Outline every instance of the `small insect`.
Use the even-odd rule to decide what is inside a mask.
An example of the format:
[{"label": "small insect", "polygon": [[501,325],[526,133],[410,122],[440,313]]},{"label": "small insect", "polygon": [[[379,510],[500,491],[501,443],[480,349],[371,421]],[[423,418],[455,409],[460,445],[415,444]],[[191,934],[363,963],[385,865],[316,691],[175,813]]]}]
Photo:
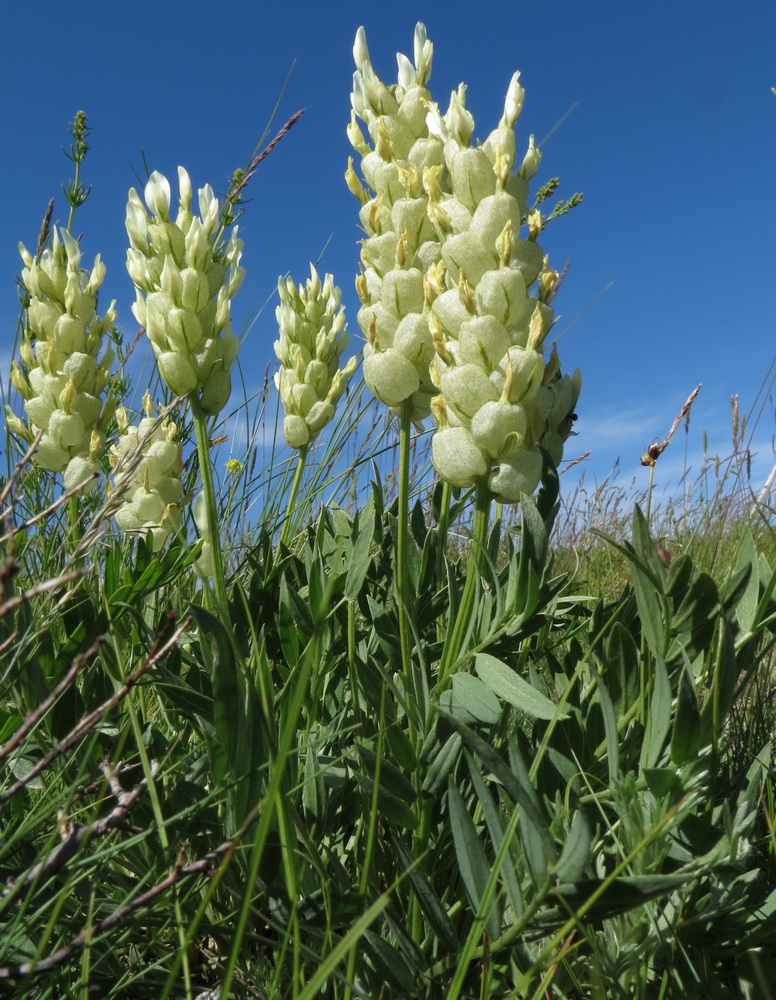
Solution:
[{"label": "small insect", "polygon": [[640,464],[643,466],[654,466],[660,455],[667,446],[669,442],[668,438],[661,443],[660,438],[655,438],[646,451],[641,455]]},{"label": "small insect", "polygon": [[564,441],[574,433],[572,430],[574,424],[578,419],[578,415],[572,411],[562,420],[558,428],[558,432],[560,436]]},{"label": "small insect", "polygon": [[640,465],[650,467],[654,466],[657,460],[668,445],[671,438],[677,429],[683,418],[687,416],[691,407],[701,388],[702,384],[699,384],[692,392],[683,405],[664,440],[661,442],[659,437],[654,439],[652,443],[642,455],[640,461]]}]

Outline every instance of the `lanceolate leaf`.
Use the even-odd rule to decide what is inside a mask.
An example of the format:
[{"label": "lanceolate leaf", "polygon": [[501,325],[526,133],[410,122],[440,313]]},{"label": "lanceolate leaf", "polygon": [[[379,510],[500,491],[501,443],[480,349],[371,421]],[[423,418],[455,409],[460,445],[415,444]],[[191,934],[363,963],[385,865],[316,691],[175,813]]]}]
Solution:
[{"label": "lanceolate leaf", "polygon": [[416,896],[421,909],[430,927],[445,948],[453,952],[459,945],[455,929],[442,903],[423,874],[416,860],[399,836],[390,833],[391,841],[403,868],[405,876],[409,881]]},{"label": "lanceolate leaf", "polygon": [[651,659],[654,666],[654,687],[650,702],[640,760],[641,768],[652,768],[658,765],[671,723],[672,695],[666,666],[662,659],[657,656]]},{"label": "lanceolate leaf", "polygon": [[358,596],[369,568],[375,524],[374,492],[371,492],[363,509],[359,511],[354,521],[353,530],[356,541],[350,540],[351,548],[348,554],[349,560],[344,589],[344,595],[347,600],[355,600]]},{"label": "lanceolate leaf", "polygon": [[[448,787],[448,805],[454,844],[460,872],[474,914],[479,912],[483,903],[483,897],[490,873],[490,867],[478,834],[456,785],[450,780]],[[498,937],[500,926],[494,898],[485,902],[485,907],[488,912],[486,923],[488,933],[492,940]]]},{"label": "lanceolate leaf", "polygon": [[499,780],[514,803],[518,804],[535,829],[539,832],[545,854],[549,857],[553,857],[555,848],[546,822],[539,806],[536,794],[531,785],[524,765],[517,754],[515,760],[520,768],[519,776],[485,740],[458,719],[440,709],[440,712],[461,735],[464,741],[490,772]]},{"label": "lanceolate leaf", "polygon": [[476,677],[464,672],[460,672],[453,675],[451,688],[440,696],[440,705],[466,722],[476,721],[493,724],[498,721],[500,714],[500,706],[489,687]]},{"label": "lanceolate leaf", "polygon": [[[469,757],[468,762],[470,775],[484,815],[493,847],[494,858],[501,849],[504,837],[503,825],[497,808],[473,759]],[[520,916],[523,912],[523,900],[519,882],[515,874],[513,852],[508,850],[501,868],[501,874],[509,903],[516,915]]]},{"label": "lanceolate leaf", "polygon": [[701,726],[700,711],[694,683],[688,666],[685,664],[680,672],[676,711],[671,742],[671,758],[676,765],[681,765],[689,761],[697,754],[701,744]]},{"label": "lanceolate leaf", "polygon": [[486,653],[478,653],[475,658],[475,669],[478,676],[496,696],[524,712],[529,717],[548,720],[555,718],[563,719],[569,717],[565,710],[559,710],[558,706],[503,662]]},{"label": "lanceolate leaf", "polygon": [[575,883],[580,879],[590,862],[592,837],[588,823],[583,812],[578,809],[573,818],[572,825],[555,868],[556,877],[562,882]]}]

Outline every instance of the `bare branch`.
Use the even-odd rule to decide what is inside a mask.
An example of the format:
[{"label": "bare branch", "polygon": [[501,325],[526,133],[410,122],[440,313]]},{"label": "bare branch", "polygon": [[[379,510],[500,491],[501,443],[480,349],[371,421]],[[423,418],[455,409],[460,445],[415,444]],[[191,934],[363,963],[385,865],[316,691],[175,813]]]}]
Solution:
[{"label": "bare branch", "polygon": [[[216,862],[223,859],[222,864],[227,863],[247,828],[245,824],[239,833],[199,859],[188,865],[176,865],[167,877],[142,894],[123,906],[119,907],[104,919],[85,929],[62,948],[37,962],[27,962],[14,966],[0,967],[0,981],[48,972],[68,959],[88,942],[93,942],[96,936],[118,925],[134,912],[146,906],[159,896],[183,880],[192,876],[212,873]],[[255,812],[251,817],[251,822],[255,817]]]},{"label": "bare branch", "polygon": [[[8,895],[12,890],[24,888],[40,879],[44,879],[62,870],[77,853],[82,844],[105,835],[112,830],[127,829],[127,816],[130,808],[145,788],[147,783],[144,777],[132,791],[125,791],[120,785],[119,776],[125,766],[120,762],[112,770],[107,760],[100,765],[117,802],[113,809],[106,815],[85,826],[75,825],[59,845],[50,852],[47,857],[30,869],[20,881],[9,880],[2,896]],[[154,761],[150,763],[152,776],[158,769],[158,763]]]},{"label": "bare branch", "polygon": [[32,597],[55,590],[67,584],[84,577],[89,571],[85,569],[67,571],[58,576],[45,581],[0,603],[0,618]]},{"label": "bare branch", "polygon": [[91,732],[114,707],[122,701],[137,682],[175,643],[191,622],[187,618],[168,636],[176,618],[175,612],[171,611],[157,635],[146,659],[140,667],[126,678],[120,688],[98,708],[82,717],[75,727],[40,760],[19,780],[0,793],[0,804],[10,799],[31,780],[42,772],[50,763]]},{"label": "bare branch", "polygon": [[[11,475],[0,493],[0,504],[5,503],[25,465],[28,464],[32,457],[34,455],[43,436],[44,431],[40,430],[30,444],[28,450],[21,459],[17,462]],[[4,518],[7,512],[3,512]],[[9,511],[13,506],[12,504]]]},{"label": "bare branch", "polygon": [[95,641],[85,652],[79,655],[65,675],[40,705],[29,713],[19,727],[4,746],[0,748],[0,761],[6,758],[10,752],[18,746],[30,731],[63,693],[75,680],[79,672],[89,659],[96,654],[104,637],[100,636]]}]

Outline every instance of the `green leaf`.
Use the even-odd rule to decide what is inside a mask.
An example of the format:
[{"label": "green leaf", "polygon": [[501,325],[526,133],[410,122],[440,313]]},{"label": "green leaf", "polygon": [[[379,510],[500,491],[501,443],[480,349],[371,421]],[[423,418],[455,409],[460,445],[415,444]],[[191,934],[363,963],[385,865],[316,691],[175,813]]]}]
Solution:
[{"label": "green leaf", "polygon": [[671,742],[671,758],[678,767],[696,756],[701,745],[701,724],[700,711],[694,683],[689,667],[685,664],[680,672],[676,711]]},{"label": "green leaf", "polygon": [[[400,827],[412,830],[416,829],[419,824],[419,819],[406,803],[386,790],[381,784],[377,792],[377,808],[379,812],[388,822]],[[371,800],[375,785],[373,778],[361,773],[355,773],[355,779]]]},{"label": "green leaf", "polygon": [[441,695],[439,701],[440,705],[466,722],[474,720],[490,724],[496,723],[500,715],[500,706],[498,701],[490,690],[481,680],[465,672],[459,672],[452,676],[452,687]]},{"label": "green leaf", "polygon": [[[470,756],[467,761],[474,788],[481,806],[486,822],[493,846],[494,856],[498,855],[503,843],[504,833],[502,822],[492,796],[488,790],[483,779],[475,765],[473,760]],[[509,849],[504,858],[501,869],[501,874],[509,903],[517,917],[522,915],[524,907],[520,885],[515,875],[515,869],[513,852]]]},{"label": "green leaf", "polygon": [[659,762],[671,723],[672,695],[670,683],[665,663],[658,655],[651,660],[654,666],[654,686],[649,708],[640,758],[640,765],[643,769],[655,767]]},{"label": "green leaf", "polygon": [[[226,760],[222,763],[231,770],[239,761],[240,741],[239,736],[243,714],[243,702],[239,675],[232,645],[220,621],[210,612],[200,606],[192,605],[190,611],[200,630],[203,653],[208,643],[212,659],[210,665],[211,680],[213,687],[212,717],[218,742],[225,754]],[[218,777],[223,777],[223,771]]]},{"label": "green leaf", "polygon": [[[458,788],[451,779],[448,785],[448,805],[452,833],[461,877],[474,914],[480,913],[490,873],[490,867],[476,829],[466,809]],[[500,922],[494,900],[487,900],[487,916],[485,924],[489,935],[493,941],[499,936]]]},{"label": "green leaf", "polygon": [[306,819],[321,823],[325,816],[326,795],[326,788],[316,752],[314,747],[308,743],[305,760],[304,781],[302,788],[302,803]]},{"label": "green leaf", "polygon": [[591,851],[592,837],[588,822],[583,812],[578,809],[575,813],[570,830],[555,868],[556,877],[562,882],[575,883],[581,878],[591,859]]},{"label": "green leaf", "polygon": [[717,618],[719,614],[719,596],[716,584],[708,574],[698,573],[693,580],[674,616],[673,629],[682,650],[691,658],[705,652],[711,642]]},{"label": "green leaf", "polygon": [[554,865],[557,853],[555,844],[550,834],[549,826],[543,814],[539,798],[532,784],[524,762],[516,743],[510,741],[509,748],[511,769],[519,784],[523,795],[519,800],[521,807],[520,825],[518,829],[529,873],[536,887],[541,889],[547,885],[550,865]]},{"label": "green leaf", "polygon": [[166,698],[172,706],[190,718],[212,721],[214,700],[212,695],[205,694],[195,689],[187,681],[189,674],[184,680],[175,675],[164,666],[157,663],[154,669],[155,677],[154,689]]},{"label": "green leaf", "polygon": [[638,649],[631,633],[621,621],[615,621],[606,642],[606,654],[601,667],[616,716],[621,717],[626,713],[638,696],[638,664],[639,656]]},{"label": "green leaf", "polygon": [[369,494],[365,506],[357,513],[353,526],[353,533],[355,540],[351,537],[351,549],[349,553],[349,563],[346,575],[344,591],[344,597],[351,601],[356,599],[362,587],[368,571],[371,559],[371,548],[374,535],[375,523],[374,491]]},{"label": "green leaf", "polygon": [[659,595],[663,588],[662,577],[663,569],[660,563],[643,514],[637,504],[634,509],[633,525],[634,551],[630,556],[633,586],[643,633],[652,652],[657,656],[664,655],[666,636],[666,629]]},{"label": "green leaf", "polygon": [[610,783],[613,787],[619,771],[619,735],[612,701],[606,686],[597,671],[595,671],[591,664],[590,668],[595,677],[604,725],[606,741],[607,759]]},{"label": "green leaf", "polygon": [[522,759],[516,751],[511,755],[512,768],[508,765],[491,745],[461,721],[440,708],[440,712],[448,721],[453,728],[459,732],[469,747],[503,786],[506,792],[523,810],[523,819],[528,818],[533,827],[539,832],[543,850],[546,856],[554,858],[555,846],[550,835],[548,826],[542,814],[537,795],[531,784]]},{"label": "green leaf", "polygon": [[657,590],[663,591],[664,567],[659,557],[656,544],[651,536],[648,523],[638,504],[635,504],[632,525],[632,534],[634,551],[642,567],[650,576]]},{"label": "green leaf", "polygon": [[295,667],[299,658],[300,647],[299,643],[300,621],[300,616],[297,611],[298,597],[291,595],[285,573],[280,580],[277,619],[277,633],[285,659],[289,667]]},{"label": "green leaf", "polygon": [[384,981],[395,989],[401,990],[404,995],[412,995],[417,989],[416,977],[408,967],[401,955],[386,938],[370,930],[364,930],[359,946],[364,948],[374,966],[375,970]]},{"label": "green leaf", "polygon": [[[412,784],[399,769],[384,757],[379,760],[380,786],[400,800],[410,803],[414,802],[417,796]],[[359,756],[369,777],[374,779],[377,773],[378,763],[378,755],[374,749],[360,742],[356,747]]]},{"label": "green leaf", "polygon": [[444,906],[421,870],[417,861],[402,840],[390,831],[391,842],[418,901],[420,907],[430,927],[447,951],[454,952],[459,946],[455,928],[448,916]]},{"label": "green leaf", "polygon": [[662,768],[644,768],[644,776],[649,790],[658,800],[668,797],[672,800],[684,792],[684,786],[675,768],[664,767]]},{"label": "green leaf", "polygon": [[[600,920],[614,917],[641,906],[651,900],[666,896],[694,876],[691,871],[683,874],[621,877],[608,881],[601,879],[589,879],[558,887],[554,891],[560,895],[566,905],[558,908],[549,908],[539,913],[531,924],[531,928],[544,931],[563,925],[568,919],[570,908],[577,913],[583,906],[585,920]],[[601,892],[591,905],[587,906],[592,897]]]},{"label": "green leaf", "polygon": [[555,718],[564,719],[568,717],[566,710],[560,710],[557,705],[522,678],[519,674],[497,658],[485,653],[478,653],[475,657],[475,669],[477,674],[487,687],[498,697],[517,708],[532,718],[548,720]]},{"label": "green leaf", "polygon": [[759,599],[759,576],[755,544],[750,530],[748,529],[740,547],[737,563],[737,568],[742,569],[748,566],[751,567],[750,574],[746,587],[739,599],[736,608],[736,617],[741,627],[744,632],[751,632],[755,624]]},{"label": "green leaf", "polygon": [[527,619],[535,610],[539,603],[542,576],[546,562],[547,548],[547,533],[543,520],[531,498],[524,495],[521,499],[521,542],[517,565],[517,586],[514,592],[515,602],[513,610],[516,617],[522,620]]},{"label": "green leaf", "polygon": [[689,587],[693,571],[693,565],[691,557],[687,553],[682,553],[675,557],[670,564],[666,586],[666,592],[669,596],[681,598]]},{"label": "green leaf", "polygon": [[447,740],[435,756],[426,773],[420,792],[427,797],[433,795],[443,783],[456,764],[460,755],[463,741],[461,735],[455,731]]},{"label": "green leaf", "polygon": [[402,666],[398,622],[396,616],[392,610],[386,610],[368,595],[368,604],[372,627],[383,654],[388,661],[389,667],[392,672],[401,672]]}]

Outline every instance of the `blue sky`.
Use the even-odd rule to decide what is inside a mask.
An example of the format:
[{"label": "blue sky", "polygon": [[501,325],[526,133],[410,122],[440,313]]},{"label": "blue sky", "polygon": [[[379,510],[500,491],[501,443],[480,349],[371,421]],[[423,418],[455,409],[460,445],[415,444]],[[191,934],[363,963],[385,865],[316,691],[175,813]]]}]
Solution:
[{"label": "blue sky", "polygon": [[[739,393],[742,414],[752,409],[774,358],[774,265],[776,261],[776,199],[773,195],[776,124],[776,4],[602,0],[520,3],[260,4],[211,2],[108,4],[86,0],[75,7],[43,0],[34,5],[5,4],[0,15],[0,120],[5,133],[0,160],[4,222],[0,253],[0,350],[5,367],[16,316],[17,240],[33,245],[48,198],[56,194],[55,218],[63,223],[67,213],[59,187],[71,168],[61,152],[74,111],[85,108],[93,131],[84,180],[94,188],[76,220],[88,262],[99,251],[108,268],[104,294],[118,299],[119,325],[132,337],[132,285],[125,271],[124,204],[143,150],[149,166],[173,178],[179,162],[187,167],[195,184],[224,189],[227,175],[249,157],[280,98],[271,134],[299,107],[305,116],[258,170],[243,221],[245,282],[232,307],[236,329],[269,303],[252,327],[240,357],[248,377],[260,382],[276,336],[273,294],[279,272],[303,280],[313,259],[341,285],[352,331],[357,334],[354,276],[358,257],[357,204],[341,179],[351,147],[346,140],[354,31],[364,23],[373,63],[384,80],[396,80],[395,51],[411,54],[414,24],[423,19],[435,47],[431,91],[445,109],[451,90],[462,80],[482,138],[498,120],[512,71],[519,68],[527,99],[517,126],[519,147],[535,132],[538,142],[573,108],[543,146],[544,160],[535,184],[558,175],[563,195],[584,191],[584,204],[551,226],[543,243],[556,267],[572,262],[555,304],[561,316],[556,332],[573,325],[558,343],[564,368],[584,371],[577,437],[567,446],[567,458],[591,449],[585,475],[603,477],[619,455],[624,478],[647,482],[637,460],[652,438],[664,435],[688,393],[702,381],[686,442],[681,428],[658,466],[662,478],[678,478],[686,461],[697,467],[705,429],[711,451],[724,455],[730,444],[730,395]],[[773,464],[774,413],[768,385],[755,435],[754,479],[764,480]]]}]

